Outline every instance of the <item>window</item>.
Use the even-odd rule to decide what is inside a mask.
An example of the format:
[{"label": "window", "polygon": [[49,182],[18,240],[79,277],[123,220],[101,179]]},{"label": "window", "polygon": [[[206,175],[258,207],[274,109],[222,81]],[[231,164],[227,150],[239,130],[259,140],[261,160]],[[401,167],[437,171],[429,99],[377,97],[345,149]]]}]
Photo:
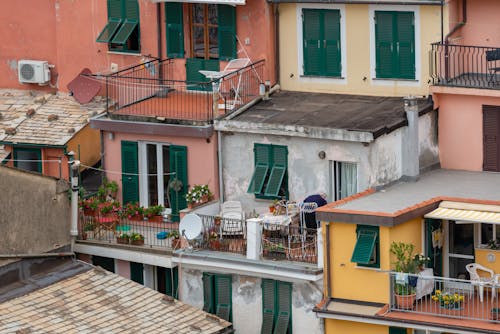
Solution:
[{"label": "window", "polygon": [[156,281],[157,291],[175,298],[178,298],[178,268],[170,268],[156,267]]},{"label": "window", "polygon": [[[185,198],[185,194],[188,186],[187,173],[187,147],[157,143],[121,141],[122,157],[122,197],[124,203],[133,202],[139,202],[144,206],[156,205],[160,204],[172,208],[172,215],[174,222],[179,220],[179,210],[183,209],[187,206]],[[180,190],[173,189],[168,185],[175,179],[181,181],[182,185]]]},{"label": "window", "polygon": [[394,327],[389,327],[389,334],[407,334],[407,330],[406,328]]},{"label": "window", "polygon": [[480,244],[488,244],[488,242],[494,239],[496,239],[500,240],[500,226],[496,224],[492,224],[482,223],[480,225]]},{"label": "window", "polygon": [[340,10],[310,9],[303,9],[302,15],[303,19],[303,37],[304,75],[339,77],[341,76],[341,55],[340,26]]},{"label": "window", "polygon": [[140,284],[144,284],[144,267],[142,263],[130,262],[130,278],[131,280]]},{"label": "window", "polygon": [[287,146],[259,144],[254,144],[254,163],[255,169],[247,191],[249,193],[254,193],[257,198],[265,198],[269,199],[278,198],[288,198],[287,154]]},{"label": "window", "polygon": [[358,266],[371,267],[380,268],[380,258],[379,235],[379,226],[357,225],[356,231],[357,239],[355,247],[352,255],[351,262],[357,263]]},{"label": "window", "polygon": [[495,106],[483,105],[483,170],[486,171],[500,172],[500,106]]},{"label": "window", "polygon": [[115,268],[114,259],[112,258],[104,257],[93,255],[92,258],[92,264],[95,266],[99,266],[106,270],[114,273],[115,272]]},{"label": "window", "polygon": [[353,163],[336,161],[330,161],[330,197],[336,201],[347,197],[357,193],[357,164]]},{"label": "window", "polygon": [[42,173],[42,167],[41,150],[34,148],[22,148],[14,147],[14,166],[21,169],[35,172]]},{"label": "window", "polygon": [[137,0],[107,0],[108,14],[108,22],[97,38],[96,42],[108,43],[109,47],[109,50],[115,51],[132,52],[140,52],[139,29],[139,6]]},{"label": "window", "polygon": [[415,79],[415,49],[414,16],[414,12],[384,11],[375,11],[375,37],[376,59],[376,78],[403,79]]},{"label": "window", "polygon": [[292,333],[292,316],[291,311],[292,289],[292,284],[287,282],[283,282],[266,279],[262,279],[262,292],[263,306],[262,310],[263,314],[263,320],[261,328],[261,333]]},{"label": "window", "polygon": [[232,279],[230,275],[213,274],[209,273],[203,273],[203,281],[204,305],[203,310],[216,315],[221,318],[227,321],[232,321]]}]

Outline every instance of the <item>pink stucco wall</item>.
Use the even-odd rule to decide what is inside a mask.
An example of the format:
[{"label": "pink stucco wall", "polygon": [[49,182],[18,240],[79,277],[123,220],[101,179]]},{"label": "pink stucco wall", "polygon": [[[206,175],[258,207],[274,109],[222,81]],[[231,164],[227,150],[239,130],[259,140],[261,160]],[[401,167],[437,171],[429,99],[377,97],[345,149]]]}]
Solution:
[{"label": "pink stucco wall", "polygon": [[[107,44],[95,42],[96,38],[107,22],[107,0],[24,0],[22,1],[0,1],[0,19],[2,23],[0,53],[0,87],[27,89],[41,89],[38,85],[17,83],[17,60],[24,59],[47,60],[55,66],[52,70],[53,77],[52,84],[57,84],[57,88],[63,91],[67,91],[66,85],[85,67],[94,72],[109,70],[111,63],[117,63],[120,67],[139,63],[143,55],[158,56],[157,5],[150,0],[138,0],[140,11],[140,27],[141,55],[121,54],[109,52]],[[266,59],[266,73],[263,79],[271,79],[274,83],[274,25],[272,5],[263,0],[248,1],[247,5],[237,7],[237,33],[242,42],[249,37],[249,44],[244,46],[252,60]],[[162,34],[161,38],[162,58],[166,58],[164,7],[161,3]],[[178,72],[185,73],[184,60],[178,60],[176,64]],[[240,52],[237,57],[245,57],[244,53]],[[189,42],[184,48],[189,51]],[[47,85],[44,89],[50,89]],[[189,52],[185,55],[189,57]]]},{"label": "pink stucco wall", "polygon": [[[465,2],[467,3],[466,22],[464,26],[453,35],[451,43],[464,45],[485,46],[491,46],[500,47],[500,23],[498,19],[498,13],[500,13],[500,1],[496,0],[470,0]],[[450,30],[458,23],[463,21],[462,14],[462,6],[463,0],[453,0],[449,2],[450,14]]]},{"label": "pink stucco wall", "polygon": [[453,169],[477,171],[481,171],[483,162],[483,133],[482,124],[483,120],[482,111],[482,105],[500,105],[500,97],[477,96],[471,91],[472,95],[446,94],[435,94],[434,99],[439,109],[439,122],[438,120],[439,132],[438,137],[441,167],[447,169]]},{"label": "pink stucco wall", "polygon": [[115,259],[115,263],[116,273],[125,278],[130,279],[131,274],[130,271],[130,262],[128,261],[121,260]]},{"label": "pink stucco wall", "polygon": [[[214,134],[210,140],[202,138],[176,137],[166,136],[127,134],[129,133],[114,133],[114,139],[110,139],[108,133],[103,132],[105,156],[104,154],[105,169],[109,171],[107,175],[110,180],[116,180],[121,186],[121,141],[148,141],[183,146],[187,146],[188,164],[188,181],[189,185],[200,184],[208,184],[209,188],[216,198],[219,198],[217,159],[217,139]],[[121,202],[121,189],[119,192],[119,199]]]}]

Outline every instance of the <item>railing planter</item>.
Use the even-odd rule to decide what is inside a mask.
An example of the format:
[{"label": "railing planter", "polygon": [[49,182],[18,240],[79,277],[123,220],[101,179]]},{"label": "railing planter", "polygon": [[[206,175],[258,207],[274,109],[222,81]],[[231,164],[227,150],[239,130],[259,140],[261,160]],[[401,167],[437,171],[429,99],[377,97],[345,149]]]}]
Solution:
[{"label": "railing planter", "polygon": [[414,294],[406,295],[401,295],[395,294],[396,304],[399,309],[403,309],[408,310],[413,309],[416,299],[416,293],[412,293]]}]

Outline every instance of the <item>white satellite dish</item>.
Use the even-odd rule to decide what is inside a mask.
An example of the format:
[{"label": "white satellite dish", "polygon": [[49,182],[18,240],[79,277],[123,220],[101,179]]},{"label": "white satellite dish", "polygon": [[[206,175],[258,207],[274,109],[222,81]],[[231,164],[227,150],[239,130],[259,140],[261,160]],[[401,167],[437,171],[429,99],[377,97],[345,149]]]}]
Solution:
[{"label": "white satellite dish", "polygon": [[202,220],[197,214],[191,213],[184,216],[181,220],[179,226],[179,234],[189,240],[193,240],[198,238],[202,235],[203,231],[203,225]]}]

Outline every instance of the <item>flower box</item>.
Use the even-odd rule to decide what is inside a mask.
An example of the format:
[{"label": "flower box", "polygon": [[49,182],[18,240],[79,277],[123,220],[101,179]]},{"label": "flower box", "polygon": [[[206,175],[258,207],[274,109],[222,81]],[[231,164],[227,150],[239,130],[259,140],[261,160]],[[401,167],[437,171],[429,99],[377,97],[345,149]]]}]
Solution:
[{"label": "flower box", "polygon": [[151,222],[158,223],[162,223],[163,221],[163,216],[161,215],[154,215],[149,217],[148,216],[148,221]]},{"label": "flower box", "polygon": [[130,240],[130,244],[133,245],[140,246],[144,245],[144,239],[140,239],[138,240]]},{"label": "flower box", "polygon": [[122,244],[129,244],[129,238],[127,237],[117,237],[117,243]]}]

